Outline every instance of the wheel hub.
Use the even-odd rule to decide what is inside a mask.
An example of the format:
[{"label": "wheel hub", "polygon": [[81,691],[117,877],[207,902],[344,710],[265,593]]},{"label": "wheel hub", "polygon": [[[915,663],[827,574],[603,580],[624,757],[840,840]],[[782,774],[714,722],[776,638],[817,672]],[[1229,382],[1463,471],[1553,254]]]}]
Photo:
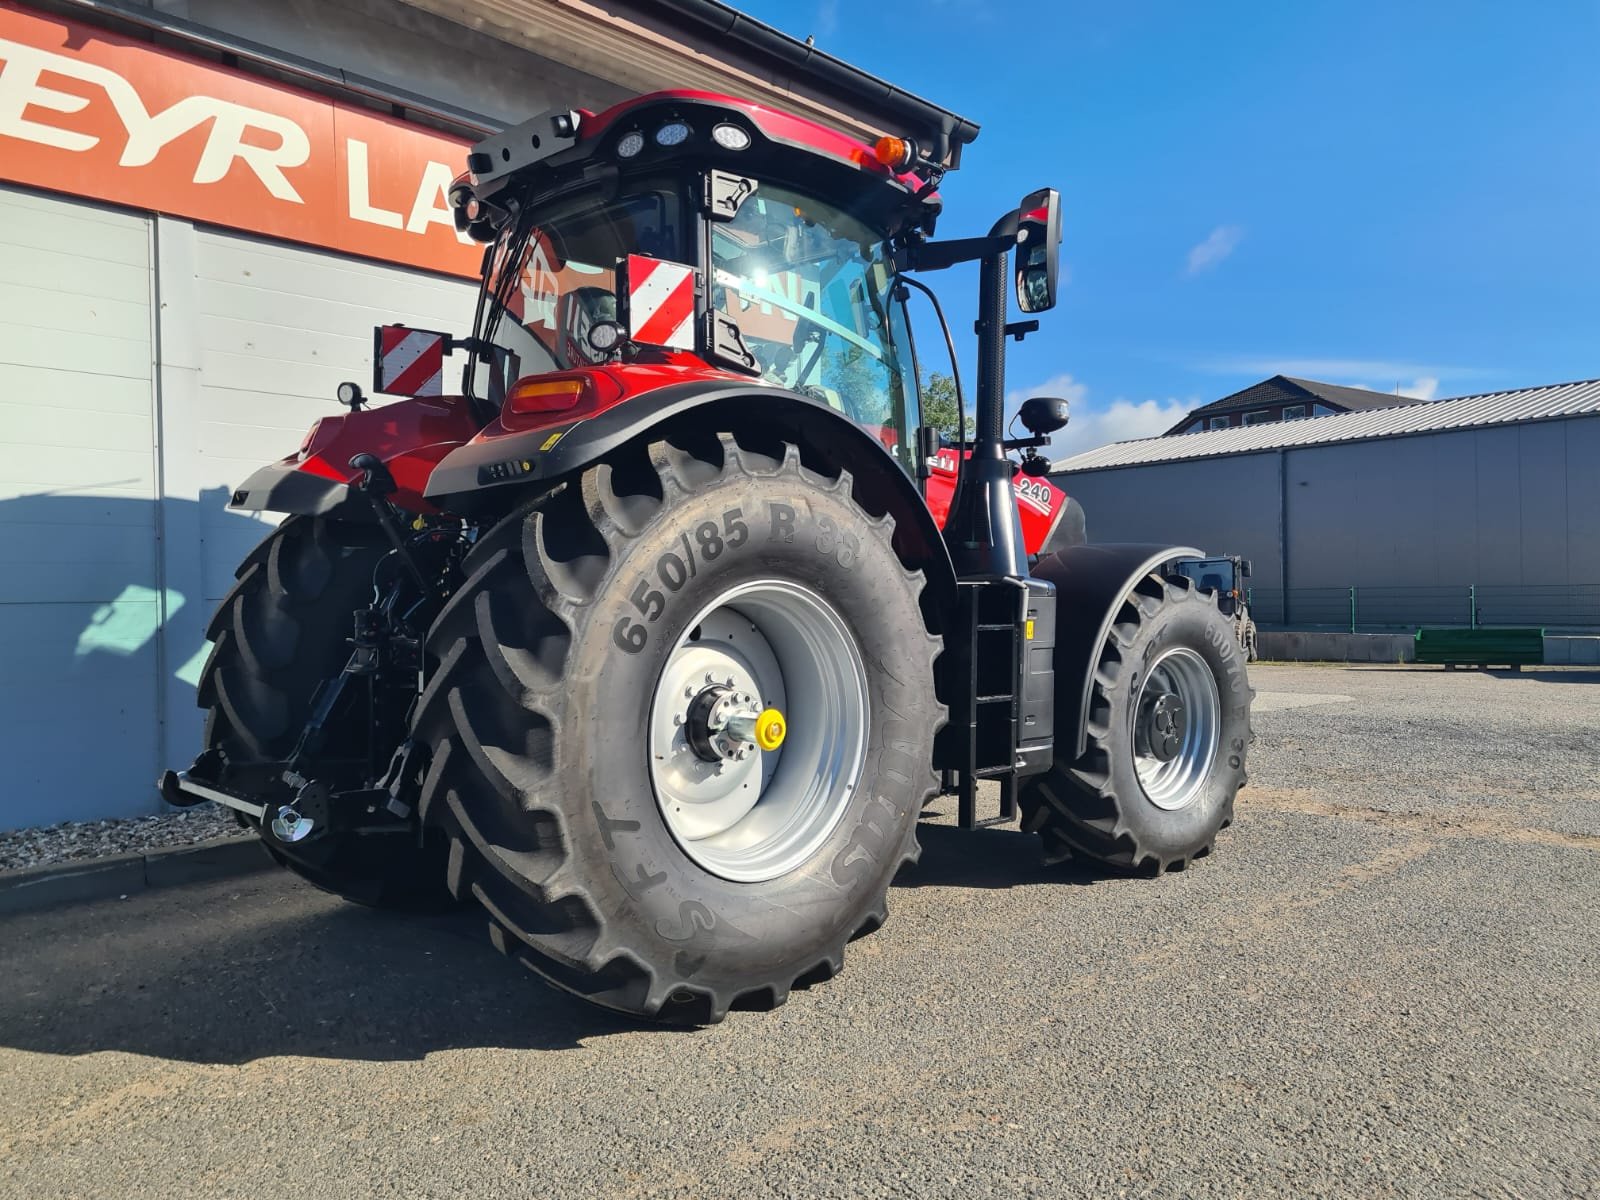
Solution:
[{"label": "wheel hub", "polygon": [[1160,762],[1171,762],[1181,749],[1188,725],[1188,713],[1181,696],[1174,692],[1146,693],[1140,716],[1138,732],[1141,752]]},{"label": "wheel hub", "polygon": [[763,714],[762,707],[751,693],[739,691],[730,686],[713,684],[702,689],[689,703],[684,716],[685,740],[696,755],[705,762],[744,761],[757,747],[757,724]]}]

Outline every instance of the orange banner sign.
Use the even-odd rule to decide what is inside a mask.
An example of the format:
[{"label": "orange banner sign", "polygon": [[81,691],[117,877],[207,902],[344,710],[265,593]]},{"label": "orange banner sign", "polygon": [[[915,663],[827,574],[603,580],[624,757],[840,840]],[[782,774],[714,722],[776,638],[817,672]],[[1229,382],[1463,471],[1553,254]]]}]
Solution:
[{"label": "orange banner sign", "polygon": [[456,275],[476,276],[482,249],[456,233],[445,196],[450,182],[464,167],[466,142],[304,91],[230,71],[222,66],[0,1],[0,179]]}]

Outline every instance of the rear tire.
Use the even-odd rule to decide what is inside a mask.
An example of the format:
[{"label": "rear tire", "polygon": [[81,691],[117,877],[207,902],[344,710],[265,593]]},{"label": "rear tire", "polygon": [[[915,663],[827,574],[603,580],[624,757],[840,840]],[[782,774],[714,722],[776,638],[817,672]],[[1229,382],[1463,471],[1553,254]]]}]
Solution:
[{"label": "rear tire", "polygon": [[[433,752],[423,800],[425,818],[449,834],[451,889],[485,905],[494,944],[554,984],[614,1010],[685,1023],[716,1022],[733,1006],[768,1009],[784,1002],[793,986],[824,980],[841,970],[846,942],[882,924],[889,881],[918,852],[914,824],[933,790],[932,739],[945,714],[934,695],[933,664],[942,642],[927,629],[918,602],[925,580],[894,555],[891,518],[870,516],[854,499],[848,472],[830,480],[801,466],[793,445],[757,454],[725,434],[681,446],[665,442],[623,451],[513,513],[482,537],[465,564],[467,579],[435,626],[428,645],[441,664],[420,706],[416,734]],[[696,687],[723,683],[723,669],[680,679],[684,649],[702,638],[725,654],[740,627],[710,619],[730,611],[763,633],[788,610],[804,652],[812,629],[819,653],[787,654],[776,633],[771,648],[796,701],[802,660],[835,661],[838,686],[788,713],[787,742],[755,759],[753,800],[711,834],[690,825],[682,809],[719,810],[673,785],[669,770],[684,750],[671,723]],[[815,761],[826,804],[780,803],[786,754],[800,754],[809,734],[836,748]],[[747,769],[725,759],[704,762],[712,775]],[[845,716],[825,724],[830,704]]]},{"label": "rear tire", "polygon": [[[198,701],[207,711],[205,746],[222,750],[230,763],[221,782],[250,796],[282,794],[284,786],[271,769],[233,765],[256,759],[287,758],[309,717],[314,693],[325,678],[341,670],[348,656],[353,612],[370,602],[375,566],[389,549],[377,529],[318,517],[290,516],[253,551],[236,571],[237,583],[221,603],[206,633],[214,645],[199,682]],[[275,861],[322,889],[366,906],[429,912],[454,905],[444,884],[445,848],[438,837],[422,846],[403,833],[325,835],[297,844],[292,852],[280,846],[255,821],[241,815],[241,822],[262,836],[262,846]]]},{"label": "rear tire", "polygon": [[[1197,591],[1187,580],[1151,574],[1139,581],[1119,611],[1094,669],[1085,752],[1075,757],[1076,730],[1057,730],[1055,763],[1049,771],[1024,781],[1019,797],[1024,829],[1040,834],[1048,862],[1080,855],[1126,871],[1179,869],[1209,853],[1219,831],[1231,823],[1236,794],[1246,781],[1245,758],[1250,738],[1249,714],[1252,695],[1232,622],[1218,612],[1214,594]],[[1178,695],[1183,711],[1182,734],[1164,747],[1150,745],[1151,720],[1171,720],[1152,711],[1162,695]],[[1082,685],[1057,674],[1058,689]],[[1058,697],[1057,711],[1070,711]]]}]

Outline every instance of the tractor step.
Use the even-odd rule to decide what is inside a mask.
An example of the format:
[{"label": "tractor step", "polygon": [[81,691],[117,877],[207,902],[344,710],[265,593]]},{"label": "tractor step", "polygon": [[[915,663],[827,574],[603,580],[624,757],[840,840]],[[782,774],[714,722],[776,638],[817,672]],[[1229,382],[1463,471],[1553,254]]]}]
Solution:
[{"label": "tractor step", "polygon": [[[959,623],[946,648],[965,663],[961,673],[975,685],[967,697],[951,705],[950,724],[953,728],[959,827],[971,829],[1015,820],[1017,779],[1049,768],[1053,755],[1054,588],[1035,581],[996,576],[959,580]],[[985,779],[999,780],[1002,789],[999,816],[980,820],[977,815],[976,784]]]}]

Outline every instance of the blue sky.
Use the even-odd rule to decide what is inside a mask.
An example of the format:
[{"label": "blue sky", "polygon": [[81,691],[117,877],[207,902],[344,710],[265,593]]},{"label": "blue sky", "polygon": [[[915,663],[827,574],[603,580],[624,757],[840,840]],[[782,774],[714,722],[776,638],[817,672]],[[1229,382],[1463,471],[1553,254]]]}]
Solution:
[{"label": "blue sky", "polygon": [[[1590,0],[1543,0],[1537,4],[1460,2],[1234,3],[1166,0],[1016,4],[995,0],[733,1],[746,12],[980,123],[983,131],[947,184],[940,236],[978,234],[1030,189],[1050,184],[1063,192],[1065,291],[1041,332],[1010,352],[1009,386],[1017,393],[1068,394],[1077,414],[1056,453],[1163,430],[1184,411],[1280,371],[1332,382],[1439,397],[1600,376],[1600,5]],[[971,379],[974,274],[958,270],[929,277],[950,309],[965,378]]]}]

